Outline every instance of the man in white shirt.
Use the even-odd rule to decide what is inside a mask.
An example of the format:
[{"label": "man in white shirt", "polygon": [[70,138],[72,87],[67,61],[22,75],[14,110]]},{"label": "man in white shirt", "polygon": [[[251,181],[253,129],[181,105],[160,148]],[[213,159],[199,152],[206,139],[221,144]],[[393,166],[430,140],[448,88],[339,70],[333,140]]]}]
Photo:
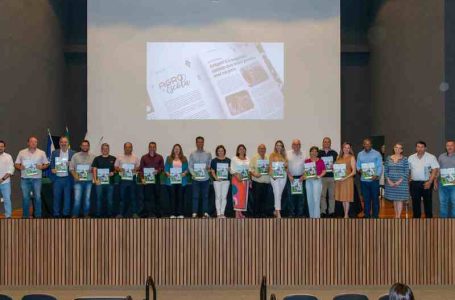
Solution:
[{"label": "man in white shirt", "polygon": [[6,147],[6,143],[0,140],[0,193],[4,201],[5,215],[6,218],[12,218],[11,189],[11,185],[10,178],[14,173],[14,164],[11,155],[5,152]]},{"label": "man in white shirt", "polygon": [[298,139],[294,139],[292,142],[292,150],[288,151],[287,155],[288,163],[288,171],[287,169],[289,183],[288,187],[294,179],[298,179],[302,184],[302,194],[293,194],[289,191],[289,207],[290,205],[289,213],[289,217],[309,217],[307,198],[306,197],[306,190],[304,180],[304,174],[305,156],[301,149],[301,141]]},{"label": "man in white shirt", "polygon": [[28,140],[28,147],[20,151],[15,162],[15,168],[21,171],[21,187],[23,199],[23,218],[29,218],[30,194],[33,193],[34,203],[34,217],[39,218],[41,217],[41,188],[42,170],[45,170],[49,166],[49,162],[45,153],[45,152],[37,148],[38,144],[38,139],[32,135]]},{"label": "man in white shirt", "polygon": [[438,175],[440,166],[435,156],[426,152],[426,143],[422,141],[416,142],[416,153],[412,155],[408,158],[409,166],[411,175],[410,176],[411,180],[410,185],[410,192],[412,200],[413,212],[413,218],[421,218],[421,201],[423,198],[425,215],[428,218],[432,218],[433,214],[432,209],[432,192],[434,187],[434,183]]},{"label": "man in white shirt", "polygon": [[[128,211],[130,207],[130,209],[133,215],[136,219],[138,216],[138,205],[136,188],[136,176],[140,166],[140,160],[137,156],[133,154],[133,144],[127,141],[124,145],[124,155],[118,155],[114,165],[117,172],[121,175],[120,190],[120,198],[119,209],[117,217],[124,217],[128,216]],[[127,203],[127,198],[131,204],[131,209],[129,203]]]}]

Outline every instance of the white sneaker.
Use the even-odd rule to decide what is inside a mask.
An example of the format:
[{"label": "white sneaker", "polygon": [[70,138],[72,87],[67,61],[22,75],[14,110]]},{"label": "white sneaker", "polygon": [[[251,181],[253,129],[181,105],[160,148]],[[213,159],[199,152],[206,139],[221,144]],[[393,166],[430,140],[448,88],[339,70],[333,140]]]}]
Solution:
[{"label": "white sneaker", "polygon": [[177,218],[173,215],[171,215],[170,218],[172,219]]},{"label": "white sneaker", "polygon": [[185,217],[182,215],[180,215],[176,218],[183,219]]},{"label": "white sneaker", "polygon": [[204,213],[203,217],[206,218],[210,218],[210,215],[208,213]]},{"label": "white sneaker", "polygon": [[192,218],[197,218],[197,214],[195,213],[193,213],[192,216]]}]

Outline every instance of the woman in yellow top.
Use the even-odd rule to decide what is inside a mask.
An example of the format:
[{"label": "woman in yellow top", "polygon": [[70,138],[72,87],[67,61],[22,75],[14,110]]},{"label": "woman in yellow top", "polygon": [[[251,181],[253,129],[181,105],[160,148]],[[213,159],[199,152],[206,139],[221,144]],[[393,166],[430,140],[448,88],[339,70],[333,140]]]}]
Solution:
[{"label": "woman in yellow top", "polygon": [[274,198],[274,202],[275,212],[274,214],[276,218],[281,218],[281,202],[282,194],[286,184],[287,165],[287,161],[286,152],[284,144],[281,140],[277,140],[275,144],[273,153],[270,154],[269,159],[269,172],[271,179],[271,185],[273,190]]}]

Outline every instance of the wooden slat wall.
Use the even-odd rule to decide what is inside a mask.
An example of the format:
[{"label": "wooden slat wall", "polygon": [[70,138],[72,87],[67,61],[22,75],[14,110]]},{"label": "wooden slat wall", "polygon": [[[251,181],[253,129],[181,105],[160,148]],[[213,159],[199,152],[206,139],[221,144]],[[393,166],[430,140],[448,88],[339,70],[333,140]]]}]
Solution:
[{"label": "wooden slat wall", "polygon": [[389,285],[397,281],[415,285],[455,285],[455,221],[439,219],[427,220],[354,220],[332,219],[315,220],[303,219],[249,219],[243,220],[219,219],[105,219],[64,220],[52,219],[30,220],[0,220],[0,286],[30,286],[105,285],[109,286],[142,285],[147,275],[152,275],[158,285],[172,286],[207,285],[258,285],[262,275],[266,275],[270,285]]}]

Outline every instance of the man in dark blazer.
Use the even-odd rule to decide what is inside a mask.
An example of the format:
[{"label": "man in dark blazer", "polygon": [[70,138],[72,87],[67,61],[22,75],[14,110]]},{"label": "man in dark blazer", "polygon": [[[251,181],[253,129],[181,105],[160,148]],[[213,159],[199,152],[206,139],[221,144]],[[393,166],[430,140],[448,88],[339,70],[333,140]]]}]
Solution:
[{"label": "man in dark blazer", "polygon": [[[71,160],[75,152],[69,148],[69,142],[67,137],[61,136],[59,140],[60,149],[54,150],[51,155],[51,159],[50,163],[51,173],[50,177],[53,184],[53,217],[59,218],[60,217],[69,217],[71,212],[71,192],[73,181],[68,170],[69,163]],[[63,200],[63,211],[62,208],[62,198]]]}]

